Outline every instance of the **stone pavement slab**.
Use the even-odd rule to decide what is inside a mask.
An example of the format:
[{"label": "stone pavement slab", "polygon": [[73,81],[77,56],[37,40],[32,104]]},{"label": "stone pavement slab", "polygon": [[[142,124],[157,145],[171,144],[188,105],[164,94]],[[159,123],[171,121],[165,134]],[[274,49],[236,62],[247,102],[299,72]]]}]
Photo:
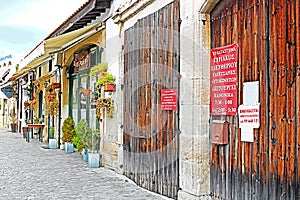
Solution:
[{"label": "stone pavement slab", "polygon": [[41,146],[46,145],[33,138],[28,144],[20,134],[10,132],[5,129],[0,129],[0,200],[37,199],[54,200],[69,200],[67,199],[80,200],[91,199],[106,200],[165,200],[170,198],[162,196],[144,189],[138,186],[126,177],[106,168],[88,168],[87,163],[82,160],[80,153],[74,153],[68,154],[59,149],[46,149]]}]

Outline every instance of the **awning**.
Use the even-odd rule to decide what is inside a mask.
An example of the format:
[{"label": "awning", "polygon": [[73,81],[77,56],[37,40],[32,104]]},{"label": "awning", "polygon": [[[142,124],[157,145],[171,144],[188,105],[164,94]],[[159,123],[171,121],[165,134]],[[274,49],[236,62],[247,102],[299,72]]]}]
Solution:
[{"label": "awning", "polygon": [[0,89],[0,99],[8,99],[8,98]]},{"label": "awning", "polygon": [[14,74],[9,80],[9,81],[13,81],[21,77],[26,74],[26,73],[30,71],[35,67],[36,67],[41,64],[47,61],[48,61],[51,56],[52,55],[46,54],[44,54],[40,56],[30,62],[24,67]]},{"label": "awning", "polygon": [[94,24],[77,30],[64,34],[60,35],[56,37],[51,38],[45,41],[44,47],[45,49],[45,53],[52,53],[60,50],[65,46],[71,45],[71,44],[80,40],[86,37],[87,35],[95,33],[97,31],[96,29],[100,24],[101,23],[96,23]]},{"label": "awning", "polygon": [[12,86],[11,85],[7,85],[3,87],[1,87],[1,92],[2,92],[8,97],[6,98],[11,98],[13,94],[14,91]]},{"label": "awning", "polygon": [[37,79],[33,81],[33,84],[37,85],[38,84],[42,83],[47,80],[48,80],[54,76],[53,74],[49,73],[49,74],[42,76]]}]

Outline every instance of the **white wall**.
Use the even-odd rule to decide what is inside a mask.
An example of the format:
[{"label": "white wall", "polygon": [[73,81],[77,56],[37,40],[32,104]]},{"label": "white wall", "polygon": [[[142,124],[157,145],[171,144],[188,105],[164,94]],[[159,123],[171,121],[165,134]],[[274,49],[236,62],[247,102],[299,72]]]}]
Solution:
[{"label": "white wall", "polygon": [[106,39],[105,44],[103,44],[104,49],[104,53],[102,62],[108,62],[108,71],[113,74],[116,78],[115,85],[116,83],[116,88],[115,92],[111,93],[105,93],[106,97],[111,97],[114,102],[114,109],[113,118],[106,118],[104,124],[105,128],[105,132],[102,138],[102,145],[104,145],[104,151],[102,156],[103,158],[103,163],[105,166],[112,167],[119,171],[123,171],[120,167],[123,163],[122,156],[123,158],[122,145],[122,130],[120,129],[122,122],[122,112],[123,108],[122,101],[123,97],[121,87],[123,71],[122,58],[122,46],[123,42],[121,37],[119,34],[120,29],[118,24],[115,24],[113,20],[110,17],[106,22]]}]

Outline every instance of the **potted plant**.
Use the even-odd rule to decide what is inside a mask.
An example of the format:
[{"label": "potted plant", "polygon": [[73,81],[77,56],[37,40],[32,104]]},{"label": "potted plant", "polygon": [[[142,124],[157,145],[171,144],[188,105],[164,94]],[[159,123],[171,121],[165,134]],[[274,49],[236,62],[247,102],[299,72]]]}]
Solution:
[{"label": "potted plant", "polygon": [[30,103],[27,101],[25,101],[24,104],[24,109],[26,110],[30,110]]},{"label": "potted plant", "polygon": [[88,161],[88,150],[89,144],[88,146],[89,135],[90,135],[92,130],[90,129],[86,120],[82,119],[81,119],[75,128],[75,136],[73,141],[75,145],[76,146],[78,151],[82,153],[82,156],[84,161]]},{"label": "potted plant", "polygon": [[90,75],[91,77],[97,74],[101,74],[100,75],[106,72],[108,68],[108,64],[106,63],[99,63],[99,64],[95,66],[90,69]]},{"label": "potted plant", "polygon": [[33,99],[29,101],[29,105],[30,107],[28,108],[33,109],[34,108],[36,104],[36,100],[34,99]]},{"label": "potted plant", "polygon": [[88,166],[91,168],[98,168],[100,165],[100,152],[99,154],[100,148],[100,131],[96,130],[93,130],[89,132],[88,139],[88,146],[91,151],[89,152],[88,153]]},{"label": "potted plant", "polygon": [[115,85],[114,83],[116,78],[110,73],[106,73],[104,76],[100,76],[100,77],[97,82],[96,85],[97,86],[104,86],[104,91],[114,91]]},{"label": "potted plant", "polygon": [[83,93],[85,97],[89,95],[90,95],[91,90],[89,89],[83,89],[82,92]]},{"label": "potted plant", "polygon": [[114,106],[113,102],[111,98],[98,98],[95,103],[96,107],[96,115],[97,119],[100,119],[101,117],[101,113],[102,115],[103,111],[106,111],[108,117],[111,118],[113,117]]},{"label": "potted plant", "polygon": [[[33,124],[41,124],[42,122],[40,118],[36,116],[35,116],[33,120]],[[39,129],[37,128],[35,128],[35,134],[37,134]]]},{"label": "potted plant", "polygon": [[25,108],[29,106],[29,102],[27,100],[26,102],[25,100],[24,105]]},{"label": "potted plant", "polygon": [[50,127],[49,132],[49,148],[52,149],[56,149],[57,147],[57,141],[54,137],[55,129],[54,127]]},{"label": "potted plant", "polygon": [[68,117],[64,120],[62,128],[63,135],[62,140],[65,146],[65,151],[66,153],[70,153],[74,152],[74,147],[73,140],[75,136],[75,125],[74,120],[70,117]]},{"label": "potted plant", "polygon": [[11,131],[13,132],[17,132],[17,117],[15,112],[11,112],[10,114],[10,118],[8,119],[10,119]]}]

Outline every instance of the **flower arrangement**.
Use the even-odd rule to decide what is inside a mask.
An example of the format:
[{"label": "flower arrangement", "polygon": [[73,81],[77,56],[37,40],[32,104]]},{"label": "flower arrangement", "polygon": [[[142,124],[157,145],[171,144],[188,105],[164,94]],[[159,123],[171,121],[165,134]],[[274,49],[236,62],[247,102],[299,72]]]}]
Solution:
[{"label": "flower arrangement", "polygon": [[29,110],[30,108],[30,103],[27,101],[25,101],[24,104],[24,108],[25,110]]},{"label": "flower arrangement", "polygon": [[98,98],[96,101],[96,115],[97,119],[100,119],[102,114],[102,110],[103,112],[106,108],[107,115],[108,113],[108,117],[112,118],[113,116],[114,107],[113,102],[111,98]]},{"label": "flower arrangement", "polygon": [[30,110],[34,109],[34,107],[36,104],[36,99],[33,99],[29,101],[30,107],[29,108]]},{"label": "flower arrangement", "polygon": [[53,101],[49,103],[49,114],[52,116],[57,115],[59,111],[59,101],[56,99],[53,100]]}]

